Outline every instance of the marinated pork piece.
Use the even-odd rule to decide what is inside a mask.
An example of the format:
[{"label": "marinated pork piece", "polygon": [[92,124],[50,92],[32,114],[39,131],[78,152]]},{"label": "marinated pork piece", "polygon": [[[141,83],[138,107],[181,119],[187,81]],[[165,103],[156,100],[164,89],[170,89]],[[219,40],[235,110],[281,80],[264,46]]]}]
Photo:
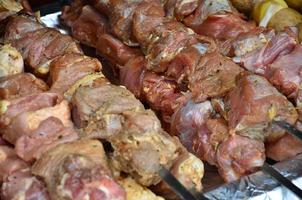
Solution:
[{"label": "marinated pork piece", "polygon": [[55,93],[51,93],[45,92],[43,93],[38,93],[14,99],[8,100],[1,100],[0,103],[0,134],[1,132],[2,134],[6,127],[10,124],[14,117],[24,112],[33,111],[41,109],[46,107],[50,107],[55,106],[58,102],[62,101],[62,97]]},{"label": "marinated pork piece", "polygon": [[46,83],[40,79],[36,78],[33,74],[27,73],[19,73],[21,74],[17,74],[3,77],[0,78],[0,100],[17,98],[25,96],[32,94],[44,92],[48,90],[48,87]]},{"label": "marinated pork piece", "polygon": [[120,65],[124,65],[129,59],[137,56],[142,54],[136,49],[133,49],[127,46],[111,34],[111,30],[107,19],[102,14],[98,13],[96,9],[89,5],[85,5],[84,6],[85,2],[79,1],[74,1],[73,5],[63,7],[63,9],[61,17],[68,26],[72,27],[72,31],[73,37],[85,44],[96,48],[99,54],[103,55],[113,63]]},{"label": "marinated pork piece", "polygon": [[149,71],[145,69],[146,61],[142,56],[131,59],[127,62],[125,66],[121,68],[120,73],[120,78],[121,84],[125,85],[135,96],[143,100],[148,102],[152,109],[160,111],[162,117],[164,121],[169,123],[171,116],[177,108],[185,102],[187,98],[180,90],[180,89],[175,82],[164,77]]},{"label": "marinated pork piece", "polygon": [[102,67],[101,63],[97,59],[85,56],[81,54],[67,54],[58,57],[51,62],[50,67],[50,82],[51,86],[50,91],[59,93],[63,94],[75,84],[79,80],[92,73],[100,71]]},{"label": "marinated pork piece", "polygon": [[122,66],[126,64],[129,60],[133,59],[142,55],[142,53],[137,49],[131,48],[122,43],[122,42],[113,36],[109,34],[99,34],[98,37],[96,48],[98,54],[105,57],[112,63],[116,65],[120,65]]},{"label": "marinated pork piece", "polygon": [[[278,140],[274,142],[272,142],[266,143],[266,156],[276,161],[283,161],[283,160],[292,158],[297,155],[301,153],[302,153],[302,145],[301,141],[294,137],[288,133],[286,133],[283,137]],[[302,125],[300,121],[298,121],[295,125],[296,128],[301,131],[302,129]]]},{"label": "marinated pork piece", "polygon": [[97,43],[98,39],[97,35],[101,33],[106,33],[109,29],[108,20],[103,16],[98,14],[96,10],[91,6],[87,5],[83,5],[84,2],[80,1],[75,1],[76,6],[75,4],[73,7],[69,6],[65,6],[63,11],[63,15],[61,16],[64,21],[68,26],[72,27],[73,37],[77,39],[82,41],[83,43],[88,45],[93,44],[94,46],[92,47],[98,47]]},{"label": "marinated pork piece", "polygon": [[29,164],[19,158],[13,148],[6,145],[0,145],[0,185],[11,175],[15,172],[20,170],[28,168]]},{"label": "marinated pork piece", "polygon": [[[200,181],[200,177],[192,176],[192,171],[197,173],[195,174],[200,174],[204,171],[204,167],[200,161],[199,163],[195,161],[195,157],[194,155],[187,152],[183,152],[179,157],[178,161],[174,164],[170,171],[186,188],[192,191],[196,191],[197,187],[199,189],[197,191],[201,191],[202,186]],[[156,192],[155,193],[164,197],[171,200],[175,199],[179,199],[179,196],[173,192],[171,192],[171,189],[169,185],[162,181],[163,182],[161,182],[155,186],[151,187],[152,191]],[[196,164],[192,165],[192,160]]]},{"label": "marinated pork piece", "polygon": [[206,54],[206,55],[200,58],[199,62],[195,70],[192,70],[192,76],[191,74],[190,79],[189,87],[192,91],[193,99],[197,102],[201,102],[210,97],[220,97],[226,94],[235,87],[236,83],[236,77],[244,70],[226,57],[216,52]]},{"label": "marinated pork piece", "polygon": [[141,95],[141,99],[146,99],[152,109],[161,111],[161,116],[165,122],[170,122],[170,119],[175,110],[186,101],[188,97],[184,94],[174,81],[172,81],[167,78],[158,75],[152,72],[146,71],[144,75],[142,82],[143,93]]},{"label": "marinated pork piece", "polygon": [[23,112],[12,118],[11,122],[7,128],[3,131],[3,138],[9,142],[13,144],[15,144],[18,139],[23,136],[29,135],[35,130],[39,127],[40,123],[41,123],[51,117],[56,118],[60,121],[61,121],[62,125],[66,127],[70,127],[72,126],[72,122],[70,120],[70,114],[68,104],[65,100],[61,100],[63,101],[57,103],[56,105],[42,108],[37,110],[31,111]]},{"label": "marinated pork piece", "polygon": [[47,152],[33,165],[32,170],[33,174],[43,178],[47,186],[51,199],[61,200],[65,199],[79,200],[87,198],[92,199],[107,200],[122,200],[126,199],[126,194],[123,188],[111,178],[111,173],[108,167],[105,153],[102,144],[96,140],[91,140],[83,139],[81,140],[60,145]]},{"label": "marinated pork piece", "polygon": [[302,66],[300,59],[302,55],[302,47],[298,44],[290,54],[289,54],[278,57],[274,62],[269,65],[267,71],[266,76],[272,84],[278,88],[283,94],[288,96],[290,98],[296,98],[302,82],[302,78],[301,74]]},{"label": "marinated pork piece", "polygon": [[143,82],[145,75],[146,70],[145,68],[146,62],[145,57],[142,56],[131,59],[128,60],[120,70],[119,77],[121,84],[125,86],[129,90],[138,98],[139,98],[144,95],[144,91],[149,91],[149,89],[145,90],[144,90],[143,86]]},{"label": "marinated pork piece", "polygon": [[137,183],[136,182],[135,180],[130,177],[126,177],[128,178],[121,178],[121,180],[118,180],[118,183],[125,189],[127,196],[126,200],[138,200],[136,199],[145,200],[164,200],[164,198],[157,196],[150,190],[149,189],[142,186]]},{"label": "marinated pork piece", "polygon": [[[196,158],[193,154],[189,153],[185,150],[180,154],[180,155],[176,162],[173,165],[170,171],[181,183],[189,189],[195,189],[195,191],[201,191],[202,189],[202,184],[200,180],[201,180],[204,173],[204,167],[202,162],[196,159]],[[196,176],[192,175],[196,173]]]},{"label": "marinated pork piece", "polygon": [[64,54],[69,53],[82,53],[82,52],[78,45],[70,36],[62,34],[55,29],[49,28],[42,28],[38,25],[34,25],[33,27],[28,27],[22,22],[27,21],[27,25],[38,23],[32,19],[21,16],[16,16],[8,25],[6,28],[6,34],[4,39],[10,42],[12,46],[19,50],[23,57],[25,61],[30,67],[34,69],[35,73],[44,75],[49,72],[49,65],[52,60],[57,57]]},{"label": "marinated pork piece", "polygon": [[[221,118],[213,119],[214,110],[210,102],[208,101],[202,103],[196,104],[190,102],[176,113],[174,117],[175,122],[172,123],[172,131],[176,132],[179,135],[182,142],[191,152],[201,159],[208,162],[209,164],[217,166],[220,174],[225,181],[229,182],[237,179],[244,175],[250,174],[262,166],[265,159],[265,151],[263,142],[240,136],[233,136],[229,133],[229,129],[225,120]],[[241,149],[240,154],[236,155],[237,149]],[[252,149],[246,148],[248,142]],[[249,155],[245,157],[241,155]]]},{"label": "marinated pork piece", "polygon": [[[142,104],[127,90],[121,87],[112,85],[107,82],[104,82],[100,84],[93,85],[94,79],[91,84],[83,86],[78,88],[72,99],[72,112],[73,120],[75,124],[78,128],[86,129],[84,132],[86,137],[103,138],[105,139],[112,136],[116,133],[118,133],[122,130],[121,123],[120,125],[122,119],[118,116],[126,111],[140,111],[144,109]],[[103,125],[99,127],[96,123],[97,122]]]},{"label": "marinated pork piece", "polygon": [[36,177],[31,174],[30,169],[24,169],[15,172],[8,177],[7,177],[5,181],[2,185],[1,194],[1,199],[5,200],[20,199],[25,199],[25,200],[29,199],[50,200],[50,198],[47,190],[43,182]]},{"label": "marinated pork piece", "polygon": [[193,31],[183,26],[177,22],[171,21],[167,21],[169,22],[164,22],[158,26],[152,31],[151,35],[152,39],[147,45],[146,47],[142,46],[143,49],[146,49],[145,55],[147,60],[148,60],[147,69],[157,72],[165,72],[168,65],[173,59],[177,54],[187,47],[198,43],[196,36]]},{"label": "marinated pork piece", "polygon": [[201,23],[195,20],[193,19],[196,18],[198,19],[201,16],[195,15],[197,16],[192,19],[190,17],[186,18],[184,22],[188,27],[192,28],[195,32],[199,34],[204,35],[222,40],[226,40],[230,38],[233,38],[237,36],[242,33],[247,32],[255,27],[254,23],[243,20],[240,15],[228,13],[222,14],[217,14],[209,16],[208,16],[206,20]]},{"label": "marinated pork piece", "polygon": [[6,28],[4,37],[6,43],[10,43],[10,41],[14,41],[22,38],[27,34],[31,32],[36,31],[40,29],[44,28],[42,24],[37,21],[37,19],[32,16],[26,16],[22,15],[24,16],[12,16],[9,21]]},{"label": "marinated pork piece", "polygon": [[[121,134],[110,140],[114,150],[113,155],[113,159],[119,162],[118,169],[129,173],[141,184],[145,186],[155,185],[160,182],[160,178],[158,174],[161,165],[165,165],[169,169],[179,156],[180,144],[178,144],[176,138],[172,138],[165,132],[161,130],[159,121],[154,121],[156,118],[152,111],[146,111],[140,113],[128,113],[130,119],[125,119],[126,123],[124,126],[124,130]],[[153,125],[149,123],[153,121]],[[132,115],[136,114],[136,116]]]},{"label": "marinated pork piece", "polygon": [[[237,36],[242,33],[247,32],[254,28],[256,24],[249,22],[245,21],[242,16],[238,13],[229,0],[218,1],[214,0],[206,0],[204,1],[199,1],[199,5],[195,10],[191,9],[192,13],[185,13],[186,15],[182,20],[185,25],[193,29],[196,33],[216,38],[220,40],[226,40]],[[175,5],[179,10],[183,6],[185,6],[185,4],[180,5],[175,3],[174,7]]]},{"label": "marinated pork piece", "polygon": [[272,124],[272,120],[282,120],[294,125],[298,117],[298,115],[293,105],[281,94],[263,77],[256,75],[244,74],[237,83],[237,87],[230,93],[229,99],[230,103],[229,120],[229,126],[231,130],[237,133],[254,139],[258,139],[264,141],[275,141],[280,138],[285,134],[284,130]]},{"label": "marinated pork piece", "polygon": [[135,9],[140,3],[146,1],[144,0],[133,1],[129,0],[119,0],[117,1],[109,1],[105,2],[110,10],[107,10],[108,17],[110,21],[110,25],[112,30],[115,35],[123,41],[126,45],[131,46],[138,46],[138,44],[131,30],[132,30],[132,22],[133,14]]},{"label": "marinated pork piece", "polygon": [[0,3],[0,21],[1,21],[10,16],[15,14],[23,9],[22,5],[18,2],[14,0],[2,0]]},{"label": "marinated pork piece", "polygon": [[20,53],[14,48],[9,45],[0,46],[0,77],[17,74],[23,72],[23,59]]},{"label": "marinated pork piece", "polygon": [[[200,125],[197,133],[193,139],[192,140],[193,145],[192,150],[197,155],[203,160],[207,161],[209,164],[214,165],[220,167],[217,163],[217,150],[219,146],[220,145],[230,137],[229,131],[228,128],[227,123],[224,119],[220,118],[216,118],[218,119],[208,119],[203,123],[205,124]],[[223,175],[225,174],[221,174],[223,178],[227,181],[230,181]],[[221,172],[224,169],[220,169]],[[230,161],[233,162],[232,158]],[[247,167],[249,166],[244,166]]]},{"label": "marinated pork piece", "polygon": [[[140,44],[144,50],[144,51],[148,50],[146,48],[148,43],[154,42],[156,35],[152,35],[155,29],[160,26],[162,28],[163,28],[162,23],[164,23],[164,19],[165,13],[163,8],[159,1],[153,0],[151,1],[141,1],[141,2],[136,8],[133,12],[133,20],[132,24],[133,34],[136,39]],[[173,34],[171,28],[170,31],[170,36],[173,37]],[[183,27],[178,27],[181,28],[183,32],[184,31]],[[175,22],[174,25],[176,25]]]},{"label": "marinated pork piece", "polygon": [[228,182],[236,180],[242,176],[247,175],[256,171],[260,169],[263,165],[265,161],[265,150],[263,142],[258,140],[254,140],[248,137],[237,135],[232,135],[218,147],[217,152],[217,160],[219,173],[220,173],[224,180]]},{"label": "marinated pork piece", "polygon": [[171,127],[171,134],[178,136],[181,142],[189,151],[193,151],[193,143],[194,139],[198,133],[199,129],[203,127],[206,120],[210,118],[214,113],[213,107],[209,101],[206,101],[198,104],[191,101],[189,101],[182,107],[177,110],[174,114],[172,118]]},{"label": "marinated pork piece", "polygon": [[290,135],[291,134],[286,133],[284,136],[275,142],[271,143],[267,143],[265,148],[266,150],[266,156],[276,161],[283,161],[283,160],[292,158],[297,155],[301,153],[302,153],[302,146],[301,141],[297,139]]},{"label": "marinated pork piece", "polygon": [[172,17],[174,17],[181,21],[187,16],[194,12],[198,6],[199,4],[199,0],[190,0],[186,1],[180,0],[165,0],[165,9],[167,16]]},{"label": "marinated pork piece", "polygon": [[30,161],[34,159],[39,158],[42,153],[48,150],[61,143],[69,142],[78,139],[77,131],[73,130],[73,126],[70,118],[70,114],[69,107],[67,101],[63,100],[63,101],[52,107],[48,107],[44,108],[34,111],[24,112],[15,117],[11,122],[8,128],[4,129],[3,137],[9,142],[15,145],[16,152],[23,160]]}]

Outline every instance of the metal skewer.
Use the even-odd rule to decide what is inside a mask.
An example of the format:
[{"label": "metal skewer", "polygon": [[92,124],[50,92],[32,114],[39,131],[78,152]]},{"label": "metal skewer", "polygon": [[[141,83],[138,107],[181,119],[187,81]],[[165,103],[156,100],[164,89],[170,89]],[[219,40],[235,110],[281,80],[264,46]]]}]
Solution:
[{"label": "metal skewer", "polygon": [[[168,170],[163,166],[161,166],[161,170],[160,168],[159,174],[164,181],[171,187],[171,189],[181,197],[181,199],[188,200],[186,199],[199,200],[206,200],[209,199],[202,194],[204,193],[198,193],[197,197],[195,196],[190,192],[173,176],[169,170]],[[298,197],[302,199],[302,190],[294,184],[289,179],[284,176],[279,172],[272,166],[265,162],[262,169],[263,172],[268,174],[271,176],[278,182],[285,187],[291,191]],[[302,132],[286,122],[282,121],[273,121],[273,123],[279,126],[298,139],[302,142]]]},{"label": "metal skewer", "polygon": [[301,199],[302,199],[302,190],[294,184],[287,178],[280,173],[272,166],[267,163],[264,163],[262,170],[266,173],[268,174],[278,181],[278,182],[291,191],[298,197]]},{"label": "metal skewer", "polygon": [[[264,163],[262,170],[266,173],[273,177],[275,179],[281,184],[291,191],[298,197],[301,199],[302,199],[302,190],[294,184],[287,178],[280,173],[272,166],[267,163]],[[284,121],[277,121],[275,120],[272,122],[288,132],[290,134],[301,141],[302,143],[302,132],[300,131],[290,124]]]},{"label": "metal skewer", "polygon": [[290,124],[284,121],[279,121],[275,120],[274,119],[273,124],[275,124],[287,131],[287,132],[293,136],[298,139],[302,142],[302,132],[300,131],[296,128]]}]

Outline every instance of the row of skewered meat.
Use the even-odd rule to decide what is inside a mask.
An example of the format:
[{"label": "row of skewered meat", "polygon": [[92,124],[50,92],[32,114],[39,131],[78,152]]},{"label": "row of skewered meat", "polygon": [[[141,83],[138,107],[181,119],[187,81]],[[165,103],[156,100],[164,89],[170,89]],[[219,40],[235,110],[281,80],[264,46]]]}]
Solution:
[{"label": "row of skewered meat", "polygon": [[302,146],[297,140],[272,123],[273,120],[282,120],[299,127],[299,109],[301,96],[300,87],[301,81],[300,68],[301,46],[298,40],[296,26],[278,32],[274,30],[256,26],[254,22],[247,21],[232,5],[230,1],[195,0],[191,1],[163,1],[155,0],[149,1],[109,0],[79,1],[63,8],[62,17],[64,23],[71,27],[72,35],[82,43],[93,47],[117,69],[121,83],[160,114],[162,121],[170,134],[178,136],[185,147],[198,157],[217,167],[225,181],[235,180],[260,168],[264,163],[265,155],[277,161],[289,158],[301,152]]},{"label": "row of skewered meat", "polygon": [[[188,189],[201,190],[201,181],[204,171],[202,162],[183,147],[177,138],[169,135],[161,127],[160,122],[153,111],[144,107],[126,88],[111,84],[102,73],[102,65],[98,60],[84,55],[82,50],[76,41],[54,29],[45,27],[35,16],[20,13],[7,18],[3,38],[5,45],[1,46],[0,53],[1,60],[0,97],[0,123],[1,143],[0,149],[1,199],[92,199],[108,199],[112,200],[145,198],[150,199],[163,199],[146,188],[152,186],[153,191],[169,199],[176,198],[165,183],[161,181],[158,172],[162,165],[169,169]],[[108,146],[104,151],[101,141]],[[41,76],[47,83],[35,76]]]}]

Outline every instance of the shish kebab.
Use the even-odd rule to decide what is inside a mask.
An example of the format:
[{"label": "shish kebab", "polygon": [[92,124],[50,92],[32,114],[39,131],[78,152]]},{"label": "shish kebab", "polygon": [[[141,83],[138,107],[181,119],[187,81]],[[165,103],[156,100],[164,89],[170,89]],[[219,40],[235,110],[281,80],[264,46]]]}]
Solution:
[{"label": "shish kebab", "polygon": [[[172,169],[172,173],[177,176],[185,172],[177,169],[176,165],[166,163],[172,160],[176,161],[179,167],[186,165],[186,169],[190,169],[189,173],[193,173],[191,178],[187,171],[181,180],[187,186],[199,190],[203,171],[203,163],[184,149],[175,138],[170,137],[161,129],[158,121],[151,111],[145,111],[141,104],[125,89],[120,87],[111,85],[100,72],[101,64],[96,60],[83,55],[81,50],[78,46],[69,36],[63,35],[51,28],[46,28],[31,16],[21,16],[12,16],[8,23],[4,38],[7,43],[8,39],[13,46],[20,43],[25,45],[21,52],[27,64],[31,67],[36,68],[35,73],[41,75],[46,73],[49,68],[50,74],[49,78],[51,87],[49,92],[44,91],[49,89],[42,81],[29,74],[13,74],[7,73],[5,77],[1,79],[2,84],[1,91],[2,98],[1,105],[1,132],[4,139],[17,146],[16,151],[17,155],[26,161],[33,162],[37,159],[31,171],[46,182],[50,197],[55,199],[66,198],[66,194],[54,187],[57,182],[51,177],[69,174],[74,179],[71,169],[52,171],[63,165],[67,166],[80,162],[77,170],[92,169],[98,165],[89,164],[94,154],[90,154],[89,145],[90,143],[97,147],[99,143],[95,141],[82,140],[78,142],[67,143],[78,139],[77,133],[74,129],[70,119],[67,101],[62,99],[60,94],[65,94],[65,98],[70,101],[73,106],[73,119],[79,123],[84,122],[85,118],[95,118],[88,113],[81,113],[79,109],[83,104],[81,92],[96,95],[100,103],[109,103],[94,108],[98,115],[96,119],[101,124],[100,116],[110,116],[110,122],[118,122],[120,113],[115,113],[114,110],[119,107],[125,118],[121,125],[129,124],[128,130],[120,140],[110,134],[118,135],[121,128],[111,130],[109,125],[107,134],[105,130],[98,136],[91,136],[95,138],[109,139],[118,146],[113,145],[112,164],[117,169],[132,174],[135,179],[143,185],[149,186],[159,181],[156,166],[164,165]],[[139,160],[143,158],[155,161],[158,160],[148,156],[138,157],[130,151],[143,153],[144,145],[149,143],[142,138],[149,138],[151,143],[149,147],[153,147],[152,139],[157,149],[153,151],[149,150],[144,152],[150,156],[159,156],[161,161],[152,167],[152,173]],[[47,131],[55,131],[56,123],[63,123],[63,132],[44,132],[41,136],[38,128],[42,128],[43,124],[50,126],[53,122],[53,130]],[[125,193],[118,186],[107,191],[118,192],[119,197],[123,198]],[[75,148],[83,146],[83,154],[79,150],[80,157],[73,157]],[[95,177],[96,184],[101,183],[102,174],[89,174]],[[37,85],[37,91],[26,90],[26,79],[31,87]],[[138,147],[132,146],[128,141],[132,141],[136,137],[141,143],[137,143]],[[145,125],[139,123],[140,118],[152,123],[147,126],[138,128]],[[57,138],[53,135],[52,143],[48,144],[49,139],[47,134],[60,134]],[[5,180],[2,190],[9,189],[10,180]],[[126,148],[128,148],[129,153],[127,157],[117,154],[117,150],[127,154]],[[163,153],[161,145],[158,140],[164,142],[167,153]],[[124,98],[118,106],[116,101],[110,101],[120,97]],[[72,193],[74,199],[81,198],[81,193]],[[32,38],[41,39],[39,44],[30,42]],[[33,52],[40,44],[44,51]],[[134,134],[142,131],[146,131],[145,137]],[[102,97],[92,93],[101,89]],[[136,165],[134,169],[122,167],[128,165]],[[43,106],[38,104],[42,99],[47,100]],[[28,123],[18,125],[21,119],[23,122],[25,118]],[[104,154],[99,147],[99,159]],[[47,101],[55,107],[48,108]],[[5,191],[2,195],[14,195]],[[131,106],[126,106],[127,101],[131,102]],[[49,159],[54,155],[52,164]],[[26,100],[28,104],[19,104]],[[12,112],[13,107],[20,108]],[[91,158],[82,158],[82,156],[91,156]],[[73,189],[70,185],[65,189]],[[103,118],[104,125],[108,122]],[[108,96],[102,96],[108,91]],[[41,38],[48,39],[48,43]],[[19,89],[15,90],[16,83]],[[59,158],[58,163],[53,161]],[[42,53],[38,57],[36,53]],[[34,142],[37,138],[40,142]],[[130,144],[125,148],[124,144]],[[59,160],[64,157],[67,160]],[[56,167],[50,167],[56,163]],[[9,196],[3,196],[4,200]],[[45,144],[49,145],[44,149]],[[167,187],[162,183],[163,188]],[[153,140],[153,136],[158,139]],[[89,195],[97,194],[93,192]],[[28,54],[24,55],[25,50]]]}]

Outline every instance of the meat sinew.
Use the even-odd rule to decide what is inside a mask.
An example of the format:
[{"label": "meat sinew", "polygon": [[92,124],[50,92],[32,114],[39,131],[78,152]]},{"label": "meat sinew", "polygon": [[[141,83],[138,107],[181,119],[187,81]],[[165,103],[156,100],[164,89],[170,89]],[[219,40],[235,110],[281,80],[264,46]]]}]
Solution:
[{"label": "meat sinew", "polygon": [[51,199],[61,200],[66,199],[79,200],[87,198],[92,199],[109,200],[122,200],[126,199],[126,194],[123,188],[112,178],[111,173],[108,167],[104,150],[102,144],[96,140],[87,140],[83,139],[75,142],[63,144],[56,147],[47,152],[33,165],[32,170],[33,174],[42,177],[46,183]]}]

